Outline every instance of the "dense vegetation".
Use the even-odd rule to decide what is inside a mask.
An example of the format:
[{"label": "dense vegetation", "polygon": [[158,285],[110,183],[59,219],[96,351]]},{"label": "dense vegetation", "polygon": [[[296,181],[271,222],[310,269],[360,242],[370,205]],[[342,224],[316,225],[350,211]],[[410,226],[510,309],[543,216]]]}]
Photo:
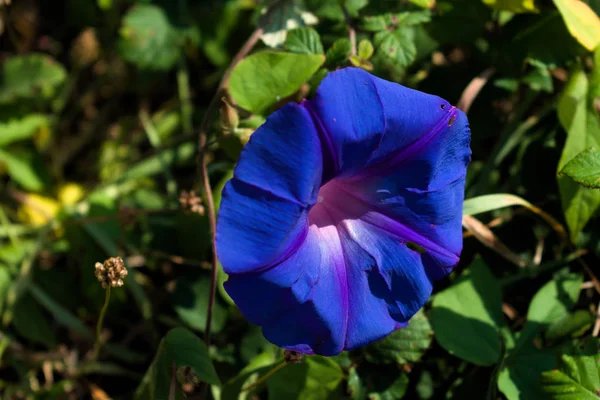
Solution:
[{"label": "dense vegetation", "polygon": [[[4,399],[165,399],[169,398],[269,399],[594,399],[600,394],[599,314],[600,197],[600,0],[373,0],[0,0],[0,396]],[[226,278],[219,265],[216,295],[211,302],[212,217],[220,202],[220,192],[249,137],[271,112],[285,103],[310,97],[327,71],[351,65],[365,69],[380,77],[442,97],[467,112],[471,126],[473,159],[469,169],[464,210],[464,248],[460,264],[448,279],[439,282],[429,303],[406,328],[361,349],[330,358],[311,356],[284,366],[267,379],[251,384],[282,363],[283,352],[263,339],[260,329],[248,324],[221,286]],[[121,257],[128,272],[107,279],[102,264],[111,257]],[[210,345],[205,346],[209,303],[212,307]],[[96,267],[105,287],[95,277]]]}]

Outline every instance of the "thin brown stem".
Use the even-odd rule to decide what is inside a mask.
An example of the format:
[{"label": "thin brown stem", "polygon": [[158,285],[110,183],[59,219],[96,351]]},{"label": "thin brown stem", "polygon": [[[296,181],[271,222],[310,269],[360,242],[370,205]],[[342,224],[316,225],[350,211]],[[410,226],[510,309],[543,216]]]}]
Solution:
[{"label": "thin brown stem", "polygon": [[343,12],[346,25],[348,32],[350,42],[351,46],[351,56],[356,56],[357,54],[356,31],[353,24],[351,20],[351,18],[346,8],[347,7],[342,6],[342,10]]},{"label": "thin brown stem", "polygon": [[211,185],[209,178],[205,156],[205,151],[207,144],[207,134],[209,126],[210,118],[219,105],[221,97],[225,94],[231,74],[234,68],[254,47],[259,40],[263,32],[262,28],[257,28],[235,56],[225,72],[221,81],[203,117],[200,128],[198,143],[199,165],[201,178],[206,198],[207,212],[211,233],[213,254],[211,270],[212,274],[206,325],[205,332],[205,340],[207,347],[210,346],[211,340],[212,317],[216,293],[216,288],[218,269],[218,262],[215,245],[216,233],[216,215]]}]

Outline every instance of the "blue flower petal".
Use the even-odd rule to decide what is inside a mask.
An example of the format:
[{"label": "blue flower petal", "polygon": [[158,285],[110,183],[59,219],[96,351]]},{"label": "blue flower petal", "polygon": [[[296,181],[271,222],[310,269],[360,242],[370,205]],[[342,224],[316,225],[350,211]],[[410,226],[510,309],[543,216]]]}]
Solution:
[{"label": "blue flower petal", "polygon": [[263,333],[267,339],[281,347],[312,354],[333,355],[343,350],[348,310],[347,304],[345,268],[340,243],[334,243],[336,231],[333,236],[323,233],[313,226],[309,231],[304,242],[294,254],[279,264],[263,272],[231,275],[224,286],[246,318],[254,323],[263,327]]},{"label": "blue flower petal", "polygon": [[329,156],[334,159],[336,167],[335,174],[339,176],[351,176],[359,172],[364,168],[381,162],[392,157],[398,156],[401,152],[410,148],[416,149],[427,142],[429,137],[435,134],[436,129],[442,126],[441,121],[448,117],[451,107],[448,102],[438,97],[404,87],[378,78],[361,69],[347,68],[328,74],[322,81],[314,99],[309,102],[309,107],[320,123],[322,131],[327,138]]},{"label": "blue flower petal", "polygon": [[219,258],[227,273],[239,273],[264,268],[276,263],[300,245],[307,231],[306,217],[309,208],[314,204],[321,181],[323,160],[319,137],[310,115],[303,106],[295,104],[289,104],[270,116],[267,120],[252,136],[241,155],[233,176],[224,189],[218,218],[216,246]]},{"label": "blue flower petal", "polygon": [[[360,198],[390,218],[397,221],[412,231],[413,235],[404,239],[418,245],[433,253],[438,262],[431,264],[436,266],[430,273],[439,279],[449,272],[448,268],[454,265],[462,248],[462,206],[464,199],[464,184],[471,153],[469,147],[470,133],[466,116],[460,111],[454,110],[444,129],[440,131],[418,152],[409,157],[386,164],[384,163],[366,169],[358,176],[346,181],[346,185],[352,186],[354,195]],[[450,254],[444,255],[434,250],[432,244],[444,249]],[[449,121],[453,122],[448,126]]]}]

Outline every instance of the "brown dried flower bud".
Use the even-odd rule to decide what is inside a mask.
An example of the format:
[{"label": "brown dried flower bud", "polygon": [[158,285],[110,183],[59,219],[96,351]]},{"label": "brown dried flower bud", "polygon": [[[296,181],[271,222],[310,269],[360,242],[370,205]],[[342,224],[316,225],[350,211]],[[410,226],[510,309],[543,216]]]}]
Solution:
[{"label": "brown dried flower bud", "polygon": [[101,263],[95,263],[95,276],[101,284],[103,288],[107,288],[110,284],[111,287],[119,287],[123,286],[123,279],[129,274],[121,257],[112,257]]},{"label": "brown dried flower bud", "polygon": [[196,195],[195,191],[186,192],[188,191],[182,191],[179,200],[182,208],[183,208],[197,214],[202,215],[204,214],[204,207],[202,204],[202,198]]},{"label": "brown dried flower bud", "polygon": [[73,43],[70,54],[72,63],[80,67],[84,67],[93,63],[99,58],[100,52],[100,44],[97,38],[95,30],[92,28],[86,28],[76,37]]},{"label": "brown dried flower bud", "polygon": [[239,118],[237,110],[231,105],[229,103],[225,97],[222,98],[223,103],[220,109],[220,117],[222,129],[224,134],[229,134],[233,133],[238,126],[239,122]]},{"label": "brown dried flower bud", "polygon": [[292,363],[299,363],[303,361],[304,356],[302,353],[295,351],[289,350],[285,350],[284,353],[284,359],[285,363],[289,364]]}]

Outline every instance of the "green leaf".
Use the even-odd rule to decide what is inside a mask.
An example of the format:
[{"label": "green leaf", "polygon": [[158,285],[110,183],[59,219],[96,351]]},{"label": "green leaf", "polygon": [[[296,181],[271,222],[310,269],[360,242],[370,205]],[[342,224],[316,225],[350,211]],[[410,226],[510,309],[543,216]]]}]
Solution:
[{"label": "green leaf", "polygon": [[591,51],[597,48],[600,43],[600,19],[596,13],[591,9],[589,5],[579,0],[553,0],[564,20],[570,33],[574,37],[586,48]]},{"label": "green leaf", "polygon": [[29,291],[39,304],[52,314],[56,322],[70,329],[83,337],[90,339],[94,337],[92,331],[79,319],[73,315],[70,311],[66,309],[60,304],[53,299],[38,286],[31,282],[28,286]]},{"label": "green leaf", "polygon": [[580,335],[591,327],[595,320],[595,316],[588,311],[584,310],[576,310],[575,312],[570,313],[555,321],[549,326],[544,335],[547,341],[553,341],[571,336],[572,337]]},{"label": "green leaf", "polygon": [[389,13],[373,16],[368,16],[362,19],[360,26],[362,30],[376,32],[385,30],[392,31],[400,27],[406,27],[420,24],[428,22],[431,20],[431,11],[418,11],[416,12],[403,12],[394,14]]},{"label": "green leaf", "polygon": [[378,52],[394,63],[398,67],[408,67],[415,59],[417,54],[417,50],[414,43],[414,31],[409,28],[399,28],[392,31],[385,30],[376,33],[374,37],[374,42],[378,49]]},{"label": "green leaf", "polygon": [[600,151],[593,149],[588,149],[580,153],[568,162],[560,172],[559,175],[566,175],[581,185],[588,188],[600,189]]},{"label": "green leaf", "polygon": [[[172,369],[173,364],[177,368],[189,366],[200,379],[210,384],[220,385],[220,381],[209,356],[206,346],[196,335],[183,328],[174,328],[161,340],[154,359],[137,389],[135,395],[135,399],[144,400],[163,400],[169,398]],[[177,399],[183,398],[180,389],[177,393]]]},{"label": "green leaf", "polygon": [[252,399],[253,393],[252,391],[246,392],[241,392],[243,387],[244,388],[255,382],[258,378],[266,373],[275,366],[275,356],[273,351],[265,351],[252,359],[247,366],[242,369],[237,376],[233,378],[222,386],[221,396],[221,400],[241,400]]},{"label": "green leaf", "polygon": [[364,39],[359,42],[358,49],[358,55],[361,59],[366,60],[368,60],[372,56],[374,52],[374,48],[372,44],[369,40]]},{"label": "green leaf", "polygon": [[304,362],[296,364],[290,364],[275,373],[267,382],[269,398],[276,399],[299,399],[324,400],[338,398],[340,386],[343,378],[342,370],[336,362],[328,358],[319,356],[311,356],[305,358]]},{"label": "green leaf", "polygon": [[514,195],[501,193],[502,194],[493,194],[480,196],[468,199],[465,200],[463,204],[463,214],[471,216],[507,207],[518,205],[528,208],[534,207],[533,205],[520,197]]},{"label": "green leaf", "polygon": [[351,46],[350,41],[346,38],[337,39],[327,51],[326,56],[326,65],[329,67],[334,67],[341,66],[346,63],[349,55],[351,51]]},{"label": "green leaf", "polygon": [[183,328],[173,328],[166,336],[164,340],[170,357],[175,362],[177,367],[182,367],[187,366],[191,367],[198,377],[202,380],[211,384],[220,385],[220,380],[208,355],[207,349],[203,341],[191,332]]},{"label": "green leaf", "polygon": [[285,43],[288,31],[293,29],[315,24],[319,21],[315,16],[303,8],[301,2],[293,0],[277,0],[269,3],[261,12],[261,16],[258,23],[259,27],[263,29],[262,40],[265,44],[271,47],[277,47]]},{"label": "green leaf", "polygon": [[434,7],[436,2],[435,0],[409,0],[409,2],[416,5],[420,7],[429,9]]},{"label": "green leaf", "polygon": [[[568,274],[556,278],[544,285],[534,296],[529,306],[527,317],[527,323],[532,322],[547,325],[567,314],[568,310],[574,306],[579,296],[583,279],[580,274]],[[524,330],[528,329],[526,324]]]},{"label": "green leaf", "polygon": [[498,379],[498,387],[508,400],[539,399],[544,399],[546,398],[541,390],[540,379],[542,373],[555,367],[555,360],[554,351],[546,349],[539,350],[532,344],[528,344],[515,353],[511,353],[504,363],[504,367],[499,374]]},{"label": "green leaf", "polygon": [[389,364],[393,363],[404,364],[418,361],[429,347],[433,336],[433,332],[429,322],[424,313],[420,311],[412,317],[407,327],[398,330],[384,338],[365,347],[363,351],[366,359],[370,362],[378,364]]},{"label": "green leaf", "polygon": [[302,54],[324,54],[323,47],[318,32],[311,28],[300,28],[289,31],[285,42],[285,46],[290,52]]},{"label": "green leaf", "polygon": [[499,361],[502,354],[502,347],[500,330],[504,324],[501,312],[501,292],[498,282],[481,259],[477,259],[465,273],[449,288],[441,292],[434,297],[430,318],[435,334],[436,341],[451,354],[478,365],[491,365]]},{"label": "green leaf", "polygon": [[[210,287],[210,279],[203,277],[190,283],[188,279],[183,278],[179,279],[176,284],[176,288],[172,295],[171,300],[178,316],[188,325],[194,329],[203,332],[205,330]],[[227,319],[227,309],[217,300],[214,305],[211,328],[211,332],[216,333],[222,330]]]},{"label": "green leaf", "polygon": [[[594,107],[594,99],[600,95],[600,49],[595,53],[595,66],[589,80],[583,71],[578,69],[573,72],[561,96],[558,106],[558,116],[561,124],[567,133],[567,139],[556,171],[562,171],[566,164],[582,152],[590,148],[600,148],[600,120]],[[576,241],[581,231],[600,205],[600,191],[583,187],[565,175],[558,178],[562,205],[572,241]]]},{"label": "green leaf", "polygon": [[55,347],[56,338],[47,317],[38,303],[29,295],[25,295],[20,297],[14,307],[14,311],[13,323],[16,330],[20,335],[36,343],[40,343],[49,348]]},{"label": "green leaf", "polygon": [[42,128],[50,126],[50,117],[42,114],[30,114],[20,118],[13,118],[1,121],[0,122],[0,132],[3,132],[0,136],[0,147],[5,146],[11,143],[31,138]]},{"label": "green leaf", "polygon": [[231,75],[229,89],[233,98],[238,105],[254,113],[262,113],[270,106],[282,99],[293,94],[318,70],[325,60],[324,55],[299,54],[267,51],[254,54],[244,59],[236,66]]},{"label": "green leaf", "polygon": [[409,379],[407,374],[396,369],[381,367],[377,367],[366,364],[362,364],[358,367],[354,366],[350,369],[348,379],[348,389],[353,400],[361,400],[365,399],[376,400],[395,400],[403,398],[408,388],[409,383]]},{"label": "green leaf", "polygon": [[118,180],[122,181],[146,178],[161,173],[166,168],[171,166],[180,165],[193,159],[197,149],[196,143],[184,143],[179,146],[164,150],[147,158],[128,168],[126,172],[120,176]]},{"label": "green leaf", "polygon": [[121,56],[126,60],[135,64],[140,68],[152,70],[169,70],[174,66],[181,56],[182,52],[183,41],[176,30],[172,27],[166,14],[160,7],[148,4],[138,4],[129,10],[123,18],[118,47]]},{"label": "green leaf", "polygon": [[576,304],[581,288],[582,276],[578,274],[566,274],[568,275],[559,276],[546,284],[535,294],[529,306],[527,317],[527,321],[519,336],[516,346],[518,348],[526,344],[543,329],[547,328],[553,322],[566,316],[571,308]]},{"label": "green leaf", "polygon": [[484,4],[498,10],[509,11],[514,13],[535,12],[539,12],[535,5],[534,0],[483,0]]},{"label": "green leaf", "polygon": [[5,61],[2,66],[2,73],[0,76],[0,104],[14,102],[20,99],[35,99],[40,98],[47,99],[51,98],[55,95],[57,88],[65,82],[67,75],[65,68],[53,58],[47,55],[41,54],[31,53],[26,55],[12,57]]},{"label": "green leaf", "polygon": [[562,354],[557,370],[544,372],[542,375],[542,389],[548,399],[563,400],[575,399],[576,400],[598,399],[600,395],[600,356],[597,339],[591,337],[585,342],[584,342],[570,354]]},{"label": "green leaf", "polygon": [[45,170],[41,168],[39,164],[33,155],[21,151],[17,153],[8,151],[0,148],[0,163],[5,165],[11,178],[25,189],[36,192],[42,190],[46,187],[48,178]]}]

